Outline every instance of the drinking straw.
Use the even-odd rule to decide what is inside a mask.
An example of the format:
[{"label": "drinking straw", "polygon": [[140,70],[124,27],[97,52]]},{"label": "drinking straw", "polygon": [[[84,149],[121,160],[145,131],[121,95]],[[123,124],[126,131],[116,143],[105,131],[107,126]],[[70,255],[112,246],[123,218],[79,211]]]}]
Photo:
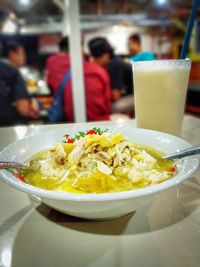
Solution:
[{"label": "drinking straw", "polygon": [[200,0],[193,0],[192,9],[192,10],[188,24],[187,30],[184,38],[184,42],[181,52],[180,59],[185,59],[187,54],[188,49],[191,35],[194,24],[197,11],[197,9],[200,4]]}]

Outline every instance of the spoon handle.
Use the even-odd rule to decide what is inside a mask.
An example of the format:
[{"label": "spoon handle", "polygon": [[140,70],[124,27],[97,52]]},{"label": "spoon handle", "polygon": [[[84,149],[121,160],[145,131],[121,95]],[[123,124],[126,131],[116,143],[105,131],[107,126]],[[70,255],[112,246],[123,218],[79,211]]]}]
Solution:
[{"label": "spoon handle", "polygon": [[25,164],[23,164],[15,162],[8,162],[0,161],[0,169],[5,169],[12,168],[17,169],[21,168],[25,168]]},{"label": "spoon handle", "polygon": [[166,160],[170,160],[174,159],[181,158],[194,155],[196,154],[200,154],[200,145],[196,145],[198,146],[194,146],[180,151],[163,157],[162,158]]}]

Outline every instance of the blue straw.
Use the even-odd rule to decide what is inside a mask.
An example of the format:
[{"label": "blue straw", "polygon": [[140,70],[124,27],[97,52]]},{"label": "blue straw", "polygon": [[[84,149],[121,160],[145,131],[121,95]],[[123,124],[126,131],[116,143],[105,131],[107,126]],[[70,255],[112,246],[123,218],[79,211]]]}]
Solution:
[{"label": "blue straw", "polygon": [[193,0],[192,10],[189,21],[186,34],[185,35],[184,42],[181,53],[180,58],[180,59],[184,59],[186,58],[189,45],[191,35],[194,24],[197,11],[197,9],[200,4],[200,0]]}]

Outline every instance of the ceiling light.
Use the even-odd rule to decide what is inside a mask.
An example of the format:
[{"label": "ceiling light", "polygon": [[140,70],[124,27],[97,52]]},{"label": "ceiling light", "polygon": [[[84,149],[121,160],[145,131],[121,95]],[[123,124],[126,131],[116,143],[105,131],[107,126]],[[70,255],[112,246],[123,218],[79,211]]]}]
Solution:
[{"label": "ceiling light", "polygon": [[30,4],[30,0],[19,0],[19,4],[25,6]]},{"label": "ceiling light", "polygon": [[120,26],[118,25],[114,25],[112,28],[113,32],[119,32],[120,30]]},{"label": "ceiling light", "polygon": [[15,33],[17,30],[17,26],[14,22],[10,20],[6,20],[6,21],[3,25],[2,31],[6,33]]},{"label": "ceiling light", "polygon": [[154,3],[155,1],[155,5],[160,6],[164,6],[169,4],[169,0],[155,0]]},{"label": "ceiling light", "polygon": [[16,15],[15,14],[11,12],[10,14],[9,12],[9,19],[12,20],[16,19]]},{"label": "ceiling light", "polygon": [[159,5],[160,3],[161,5],[166,3],[166,0],[159,0],[157,1]]}]

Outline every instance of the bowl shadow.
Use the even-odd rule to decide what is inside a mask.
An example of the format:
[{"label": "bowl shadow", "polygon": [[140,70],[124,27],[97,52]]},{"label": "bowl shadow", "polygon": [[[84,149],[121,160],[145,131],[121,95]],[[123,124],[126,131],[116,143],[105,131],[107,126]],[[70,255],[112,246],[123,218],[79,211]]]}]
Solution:
[{"label": "bowl shadow", "polygon": [[[173,205],[171,205],[165,200],[161,197],[156,200],[152,203],[147,204],[142,208],[136,211],[119,218],[108,220],[91,220],[80,218],[74,217],[60,212],[51,208],[45,204],[42,203],[41,205],[37,207],[37,212],[39,213],[47,219],[54,223],[61,225],[62,227],[69,228],[76,231],[88,233],[92,234],[105,235],[133,235],[154,232],[171,226],[177,224],[189,216],[193,211],[196,207],[194,206],[190,212],[186,212],[182,207],[178,201]],[[167,202],[164,204],[161,202]],[[159,209],[157,208],[159,205]]]}]

